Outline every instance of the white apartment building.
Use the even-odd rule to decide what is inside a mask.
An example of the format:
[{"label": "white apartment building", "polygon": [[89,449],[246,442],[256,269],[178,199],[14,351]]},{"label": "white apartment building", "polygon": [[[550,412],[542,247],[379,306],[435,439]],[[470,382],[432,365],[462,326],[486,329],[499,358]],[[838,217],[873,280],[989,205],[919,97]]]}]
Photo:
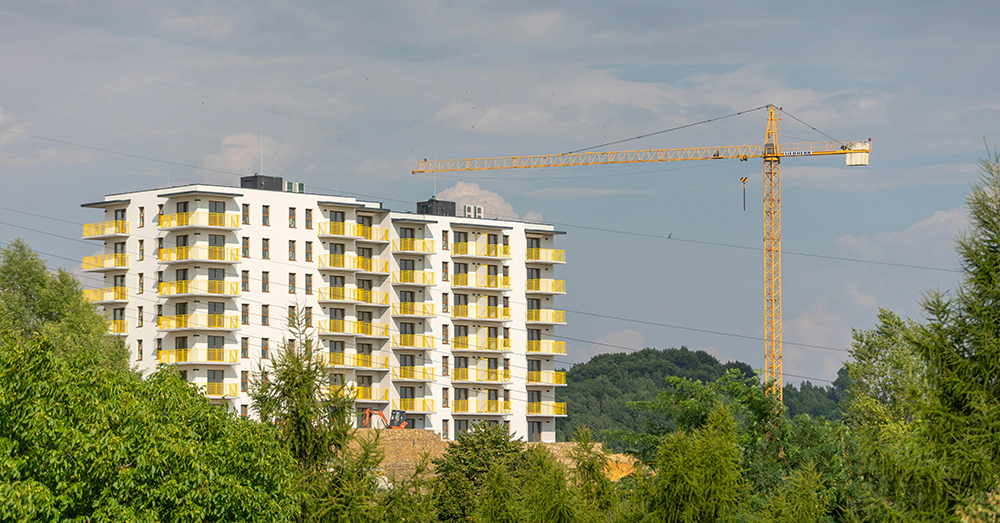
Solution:
[{"label": "white apartment building", "polygon": [[450,440],[476,422],[507,424],[510,432],[529,441],[555,441],[555,418],[566,415],[566,405],[555,401],[555,389],[565,385],[565,374],[557,371],[556,358],[565,353],[565,343],[554,338],[556,326],[565,324],[564,312],[555,308],[556,297],[565,293],[565,282],[556,278],[556,269],[565,262],[564,251],[554,249],[558,232],[552,226],[457,216],[454,203],[434,200],[417,203],[417,213],[392,211],[375,202],[303,193],[300,185],[264,175],[242,178],[240,187],[192,185],[111,195],[82,207],[104,209],[103,221],[83,226],[83,238],[104,242],[104,254],[84,258],[83,271],[104,274],[106,288],[87,290],[87,297],[111,314],[113,334],[124,336],[137,366],[147,374],[161,364],[176,365],[186,380],[202,388],[213,402],[223,404],[243,416],[253,416],[248,390],[250,376],[283,348],[290,309],[303,314],[312,326],[334,387],[342,383],[355,393],[359,423],[367,409],[384,412],[404,411],[408,428],[433,430]]}]

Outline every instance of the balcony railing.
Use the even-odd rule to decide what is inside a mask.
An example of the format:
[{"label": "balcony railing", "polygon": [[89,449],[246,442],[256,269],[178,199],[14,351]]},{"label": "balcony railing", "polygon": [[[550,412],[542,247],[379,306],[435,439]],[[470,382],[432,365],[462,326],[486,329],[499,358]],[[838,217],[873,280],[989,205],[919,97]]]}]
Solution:
[{"label": "balcony railing", "polygon": [[354,389],[356,401],[369,401],[388,402],[388,389],[383,388],[363,387],[355,387]]},{"label": "balcony railing", "polygon": [[238,363],[238,351],[234,349],[204,348],[190,348],[186,349],[160,350],[157,357],[159,363],[167,364],[188,363]]},{"label": "balcony railing", "polygon": [[411,271],[404,270],[400,271],[394,271],[392,275],[392,284],[406,284],[429,285],[434,284],[434,272],[430,271]]},{"label": "balcony railing", "polygon": [[178,329],[235,329],[238,327],[238,317],[234,315],[186,314],[188,315],[161,316],[157,320],[157,324],[158,328],[163,330]]},{"label": "balcony railing", "polygon": [[435,340],[434,336],[430,335],[404,334],[392,336],[392,344],[394,347],[417,348],[425,348],[432,349],[435,345]]},{"label": "balcony railing", "polygon": [[410,398],[407,399],[392,400],[392,409],[397,410],[402,410],[410,412],[434,412],[434,399],[418,399]]},{"label": "balcony railing", "polygon": [[356,224],[341,222],[320,222],[318,225],[318,235],[323,236],[335,235],[336,236],[357,236],[356,231]]},{"label": "balcony railing", "polygon": [[510,373],[509,369],[489,369],[467,368],[456,368],[452,370],[451,377],[452,381],[468,381],[494,383],[505,383],[510,382]]},{"label": "balcony railing", "polygon": [[451,244],[451,252],[452,256],[475,256],[484,257],[505,258],[510,257],[509,250],[509,246],[505,245],[489,244],[484,244],[473,242],[459,242]]},{"label": "balcony railing", "polygon": [[218,280],[180,280],[182,281],[164,282],[160,282],[158,285],[159,294],[166,295],[199,294],[224,295],[235,296],[239,294],[239,282],[229,282]]},{"label": "balcony railing", "polygon": [[527,383],[562,385],[566,384],[566,372],[548,371],[529,371],[527,374]]},{"label": "balcony railing", "polygon": [[549,309],[535,309],[527,311],[527,316],[526,321],[530,322],[549,323],[565,323],[565,311]]},{"label": "balcony railing", "polygon": [[128,268],[129,264],[129,254],[119,253],[109,254],[84,257],[82,261],[82,270],[92,270],[112,268]]},{"label": "balcony railing", "polygon": [[360,271],[367,272],[371,272],[385,274],[389,272],[387,260],[381,260],[370,258],[357,257],[355,260],[355,268]]},{"label": "balcony railing", "polygon": [[388,305],[388,293],[384,292],[359,289],[349,289],[342,287],[322,287],[318,289],[318,300],[323,301],[339,300],[348,301],[354,301],[373,304]]},{"label": "balcony railing", "polygon": [[559,263],[565,262],[565,251],[545,248],[535,248],[526,250],[526,259],[530,261],[535,261]]},{"label": "balcony railing", "polygon": [[564,293],[565,293],[565,280],[543,279],[528,279],[526,286],[526,292]]},{"label": "balcony railing", "polygon": [[452,312],[451,316],[454,318],[463,318],[491,320],[510,320],[510,309],[508,308],[493,306],[482,306],[456,305],[452,307]]},{"label": "balcony railing", "polygon": [[346,354],[342,352],[330,352],[325,355],[326,364],[332,366],[342,366],[355,367],[369,369],[388,369],[388,356],[353,354]]},{"label": "balcony railing", "polygon": [[384,242],[388,242],[388,229],[380,227],[359,225],[356,225],[355,236],[367,240]]},{"label": "balcony railing", "polygon": [[358,289],[353,290],[354,300],[365,303],[380,305],[388,305],[388,293],[386,292]]},{"label": "balcony railing", "polygon": [[392,304],[392,315],[423,316],[434,316],[434,305],[430,303],[401,302]]},{"label": "balcony railing", "polygon": [[510,289],[509,277],[493,275],[477,275],[472,272],[467,274],[455,274],[452,276],[451,287],[472,287],[498,289]]},{"label": "balcony railing", "polygon": [[171,228],[196,226],[230,228],[233,229],[240,227],[240,218],[239,214],[233,213],[215,213],[200,211],[162,215],[159,218],[159,225],[161,229]]},{"label": "balcony railing", "polygon": [[109,334],[128,334],[128,325],[127,320],[111,320],[109,328]]},{"label": "balcony railing", "polygon": [[527,414],[530,415],[553,416],[565,416],[567,413],[566,403],[558,402],[529,402],[527,405]]},{"label": "balcony railing", "polygon": [[434,379],[435,372],[433,367],[392,367],[392,379],[407,380],[414,380],[429,381]]},{"label": "balcony railing", "polygon": [[121,221],[109,221],[87,224],[83,225],[83,238],[102,236],[123,235],[129,235],[129,221],[119,220]]},{"label": "balcony railing", "polygon": [[128,288],[124,287],[107,287],[109,288],[97,289],[90,289],[84,290],[84,295],[85,299],[92,302],[124,301],[128,300]]},{"label": "balcony railing", "polygon": [[205,394],[210,397],[218,397],[225,396],[234,397],[238,396],[239,384],[237,383],[213,383],[206,383]]},{"label": "balcony railing", "polygon": [[423,240],[411,238],[404,238],[392,240],[392,251],[397,252],[424,252],[429,253],[434,252],[434,240]]},{"label": "balcony railing", "polygon": [[388,261],[340,254],[328,254],[318,256],[319,269],[336,269],[355,270],[367,272],[388,273]]},{"label": "balcony railing", "polygon": [[507,351],[511,350],[510,339],[504,338],[481,337],[475,336],[463,336],[459,337],[453,337],[450,341],[452,350],[475,350],[498,351]]},{"label": "balcony railing", "polygon": [[199,246],[189,246],[159,249],[158,254],[159,261],[163,262],[193,260],[222,261],[240,261],[239,248],[233,248],[213,246]]},{"label": "balcony railing", "polygon": [[542,340],[528,340],[526,351],[529,353],[556,354],[566,354],[566,345],[564,341]]},{"label": "balcony railing", "polygon": [[502,400],[484,400],[472,399],[470,400],[452,400],[450,409],[452,413],[460,413],[499,414],[509,414],[511,411],[510,402]]},{"label": "balcony railing", "polygon": [[318,323],[318,330],[319,334],[341,334],[388,337],[388,324],[375,323],[346,320],[320,320]]}]

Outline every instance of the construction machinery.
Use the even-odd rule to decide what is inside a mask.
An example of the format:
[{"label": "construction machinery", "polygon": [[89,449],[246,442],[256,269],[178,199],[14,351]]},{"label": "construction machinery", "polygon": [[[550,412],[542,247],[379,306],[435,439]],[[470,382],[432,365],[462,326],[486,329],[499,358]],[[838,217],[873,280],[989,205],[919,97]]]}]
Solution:
[{"label": "construction machinery", "polygon": [[764,145],[635,150],[631,151],[579,152],[551,155],[518,156],[448,160],[422,160],[411,172],[416,173],[557,167],[686,161],[763,158],[764,280],[765,304],[764,325],[764,381],[770,383],[769,392],[782,399],[783,370],[782,365],[781,201],[780,166],[781,158],[838,155],[846,155],[846,166],[867,166],[871,147],[870,140],[846,142],[836,141],[781,144],[779,140],[780,134],[781,108],[767,104],[768,116]]},{"label": "construction machinery", "polygon": [[372,415],[376,415],[382,419],[384,423],[384,427],[391,429],[407,429],[407,423],[405,420],[405,411],[401,410],[394,410],[392,411],[389,419],[388,420],[380,410],[365,409],[365,412],[362,425],[363,428],[370,428]]}]

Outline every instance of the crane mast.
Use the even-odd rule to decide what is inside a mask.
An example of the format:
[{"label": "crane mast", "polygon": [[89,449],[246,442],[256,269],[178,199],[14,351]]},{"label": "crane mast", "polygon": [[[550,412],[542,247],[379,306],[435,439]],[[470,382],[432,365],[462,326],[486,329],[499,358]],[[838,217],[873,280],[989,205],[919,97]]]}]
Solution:
[{"label": "crane mast", "polygon": [[768,123],[765,138],[764,152],[763,197],[764,247],[764,317],[765,321],[764,330],[765,345],[764,352],[764,379],[766,384],[774,380],[769,391],[777,396],[779,401],[783,399],[782,336],[782,300],[781,247],[781,206],[780,159],[781,151],[779,142],[780,130],[780,117],[776,112],[774,106],[768,106]]}]

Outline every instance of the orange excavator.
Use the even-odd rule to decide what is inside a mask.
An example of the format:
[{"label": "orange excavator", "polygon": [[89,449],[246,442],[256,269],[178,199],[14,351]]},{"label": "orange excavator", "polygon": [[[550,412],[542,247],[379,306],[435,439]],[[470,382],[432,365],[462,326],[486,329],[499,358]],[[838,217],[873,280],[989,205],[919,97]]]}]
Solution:
[{"label": "orange excavator", "polygon": [[391,429],[403,429],[407,428],[407,423],[405,420],[405,411],[401,410],[393,410],[389,419],[387,420],[383,413],[378,410],[366,409],[364,415],[362,427],[367,428],[371,427],[371,419],[373,414],[381,417],[384,423],[384,427]]}]

